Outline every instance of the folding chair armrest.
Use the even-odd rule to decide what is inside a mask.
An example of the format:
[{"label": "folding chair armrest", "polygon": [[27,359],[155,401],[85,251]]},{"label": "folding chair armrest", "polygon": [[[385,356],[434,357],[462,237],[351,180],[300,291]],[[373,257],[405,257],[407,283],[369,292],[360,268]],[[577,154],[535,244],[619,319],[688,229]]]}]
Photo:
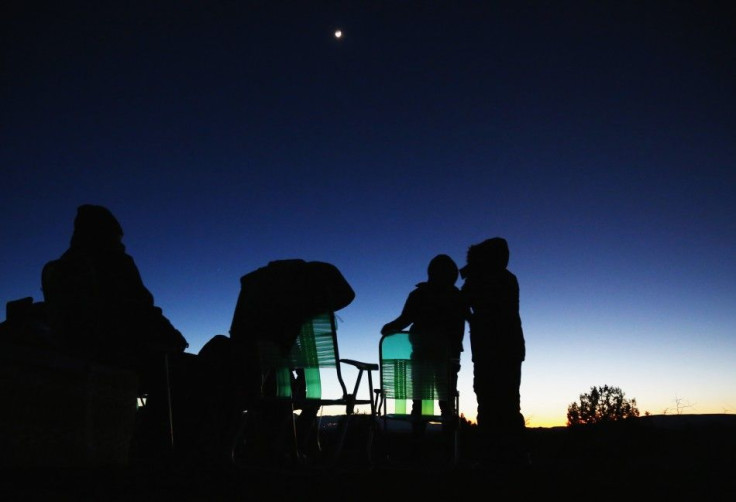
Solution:
[{"label": "folding chair armrest", "polygon": [[355,360],[347,359],[340,359],[340,363],[345,363],[353,366],[360,370],[372,371],[376,371],[379,369],[379,365],[376,363],[372,363],[360,362]]},{"label": "folding chair armrest", "polygon": [[370,363],[362,362],[350,359],[339,359],[339,363],[344,363],[353,366],[359,371],[356,379],[354,388],[352,394],[347,394],[345,397],[348,402],[347,409],[347,414],[349,415],[353,413],[358,391],[364,371],[367,373],[369,389],[367,390],[370,397],[367,401],[370,403],[371,409],[371,415],[375,417],[375,402],[373,398],[374,389],[373,384],[372,371],[377,371],[380,366],[376,363]]}]

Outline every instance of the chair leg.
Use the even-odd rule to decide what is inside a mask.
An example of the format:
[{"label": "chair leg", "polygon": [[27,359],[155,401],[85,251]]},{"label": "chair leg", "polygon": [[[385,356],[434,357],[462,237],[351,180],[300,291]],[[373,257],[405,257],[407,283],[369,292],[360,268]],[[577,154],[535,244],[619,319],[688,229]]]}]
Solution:
[{"label": "chair leg", "polygon": [[[334,449],[331,453],[330,460],[333,464],[339,466],[349,463],[356,463],[362,466],[372,466],[379,461],[373,453],[382,451],[381,446],[377,447],[376,442],[380,441],[380,436],[376,430],[378,426],[377,417],[351,414],[342,417],[334,445]],[[362,421],[365,417],[366,422]]]},{"label": "chair leg", "polygon": [[266,436],[263,424],[263,417],[261,412],[253,407],[253,408],[243,411],[240,421],[232,440],[230,455],[233,465],[240,467],[261,466],[266,460],[269,443],[271,438]]},{"label": "chair leg", "polygon": [[169,357],[168,353],[164,353],[164,358],[165,382],[168,413],[168,424],[170,443],[171,450],[173,451],[175,446],[174,439],[174,430],[173,415],[172,400],[171,389],[170,374]]}]

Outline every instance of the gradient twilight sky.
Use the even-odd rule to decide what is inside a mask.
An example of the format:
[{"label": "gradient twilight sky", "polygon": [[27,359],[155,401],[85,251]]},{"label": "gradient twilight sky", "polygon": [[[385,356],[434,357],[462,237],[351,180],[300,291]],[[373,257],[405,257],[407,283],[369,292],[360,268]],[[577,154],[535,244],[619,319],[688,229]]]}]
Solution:
[{"label": "gradient twilight sky", "polygon": [[[341,356],[377,363],[380,326],[395,317],[434,254],[447,253],[462,267],[468,246],[494,236],[505,236],[511,248],[510,268],[519,278],[527,354],[522,377],[522,411],[531,426],[565,425],[567,406],[594,385],[618,386],[645,412],[736,413],[736,24],[733,17],[712,2],[391,1],[309,2],[183,0],[167,2],[13,2],[4,8],[1,80],[0,301],[30,296],[41,301],[40,268],[67,249],[77,206],[84,203],[107,205],[122,223],[126,246],[158,304],[196,352],[215,334],[228,332],[243,275],[275,259],[298,258],[335,263],[355,290],[355,302],[338,312]],[[461,412],[476,418],[467,330],[460,382]]]}]

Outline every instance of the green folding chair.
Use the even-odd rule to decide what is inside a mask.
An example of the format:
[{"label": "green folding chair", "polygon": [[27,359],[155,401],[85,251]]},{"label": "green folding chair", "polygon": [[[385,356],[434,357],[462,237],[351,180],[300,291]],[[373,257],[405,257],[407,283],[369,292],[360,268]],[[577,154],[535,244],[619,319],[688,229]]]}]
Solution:
[{"label": "green folding chair", "polygon": [[[393,462],[410,447],[402,443],[410,443],[417,429],[423,430],[422,440],[430,441],[434,438],[440,438],[439,442],[450,448],[442,448],[449,453],[449,462],[454,465],[458,461],[459,405],[459,392],[451,383],[450,372],[453,365],[459,364],[458,359],[453,359],[446,344],[437,344],[427,347],[414,347],[409,332],[397,332],[383,335],[379,344],[380,386],[376,391],[376,410],[381,426],[380,445],[377,449],[385,461]],[[452,408],[452,418],[442,417],[439,406],[439,400],[449,401]],[[413,400],[421,400],[421,414],[412,414]]]},{"label": "green folding chair", "polygon": [[[370,411],[369,422],[375,423],[376,413],[372,371],[377,371],[380,365],[340,358],[337,340],[337,327],[334,313],[330,312],[315,317],[304,323],[289,353],[284,355],[273,342],[265,340],[259,342],[258,347],[262,381],[261,394],[252,408],[245,411],[233,448],[233,459],[236,464],[261,463],[270,459],[282,465],[286,463],[293,465],[337,462],[342,458],[347,437],[356,413],[356,406],[366,406]],[[342,375],[343,363],[358,370],[353,387],[349,392]],[[366,430],[362,455],[367,462],[371,460],[373,426]],[[322,428],[323,415],[316,416],[328,406],[341,408],[338,414],[329,416],[330,423]],[[300,414],[315,412],[314,422],[299,424]],[[367,376],[368,386],[365,397],[358,396],[364,372]],[[263,426],[270,427],[272,435],[263,434]],[[263,442],[267,437],[271,438],[265,446],[269,451],[264,451]],[[252,448],[259,440],[262,448]],[[322,441],[322,435],[329,436],[328,440]]]}]

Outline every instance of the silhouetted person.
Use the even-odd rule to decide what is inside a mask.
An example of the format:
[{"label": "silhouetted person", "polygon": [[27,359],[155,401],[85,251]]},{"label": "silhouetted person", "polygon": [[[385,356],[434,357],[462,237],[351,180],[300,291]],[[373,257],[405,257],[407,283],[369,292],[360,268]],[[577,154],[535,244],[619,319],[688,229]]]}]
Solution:
[{"label": "silhouetted person", "polygon": [[134,370],[139,378],[139,394],[147,394],[151,409],[165,408],[166,373],[164,355],[168,355],[171,366],[176,365],[175,357],[183,353],[188,345],[185,339],[155,305],[153,296],[145,286],[133,258],[126,253],[122,241],[123,231],[118,221],[108,209],[94,205],[80,205],[77,211],[70,246],[59,259],[47,263],[42,270],[43,294],[50,325],[60,338],[61,344],[69,353],[103,364]]},{"label": "silhouetted person", "polygon": [[[268,446],[269,454],[281,455],[279,440],[283,440],[283,424],[291,422],[293,410],[290,403],[284,400],[260,399],[277,397],[277,378],[269,365],[262,367],[259,354],[264,346],[273,347],[282,356],[288,356],[305,323],[318,315],[336,311],[351,303],[355,295],[353,289],[334,265],[323,262],[298,259],[285,259],[273,261],[241,277],[241,287],[228,337],[219,335],[206,344],[198,356],[209,362],[205,377],[218,390],[216,397],[209,391],[212,412],[203,417],[206,456],[222,457],[223,451],[229,457],[233,439],[229,432],[241,424],[243,410],[259,411],[250,416],[263,416],[257,440]],[[313,433],[320,406],[308,403],[301,407],[296,426],[301,453],[310,453],[317,449],[317,438]],[[293,397],[305,397],[306,387],[304,375],[301,371],[293,371],[291,375]]]},{"label": "silhouetted person", "polygon": [[[423,361],[433,361],[433,365],[441,370],[446,366],[449,376],[449,384],[447,389],[440,389],[439,404],[444,424],[448,425],[456,423],[451,392],[456,389],[467,311],[460,290],[454,285],[458,278],[458,267],[448,255],[441,254],[434,257],[429,263],[427,281],[418,283],[413,291],[409,294],[399,317],[384,325],[380,332],[384,335],[403,330],[408,326],[413,349],[412,358]],[[421,420],[421,399],[414,399],[412,403],[412,411],[415,435],[421,434],[425,425]],[[416,376],[416,385],[426,384],[426,377],[422,370],[422,365],[412,366]]]},{"label": "silhouetted person", "polygon": [[467,254],[467,265],[460,270],[464,283],[461,290],[471,311],[469,322],[471,350],[474,369],[474,389],[477,400],[477,420],[482,442],[484,461],[498,460],[502,462],[524,460],[523,434],[525,429],[525,420],[520,410],[520,397],[521,369],[525,356],[525,344],[519,310],[519,286],[516,276],[508,270],[509,252],[507,241],[499,236],[469,247]]}]

